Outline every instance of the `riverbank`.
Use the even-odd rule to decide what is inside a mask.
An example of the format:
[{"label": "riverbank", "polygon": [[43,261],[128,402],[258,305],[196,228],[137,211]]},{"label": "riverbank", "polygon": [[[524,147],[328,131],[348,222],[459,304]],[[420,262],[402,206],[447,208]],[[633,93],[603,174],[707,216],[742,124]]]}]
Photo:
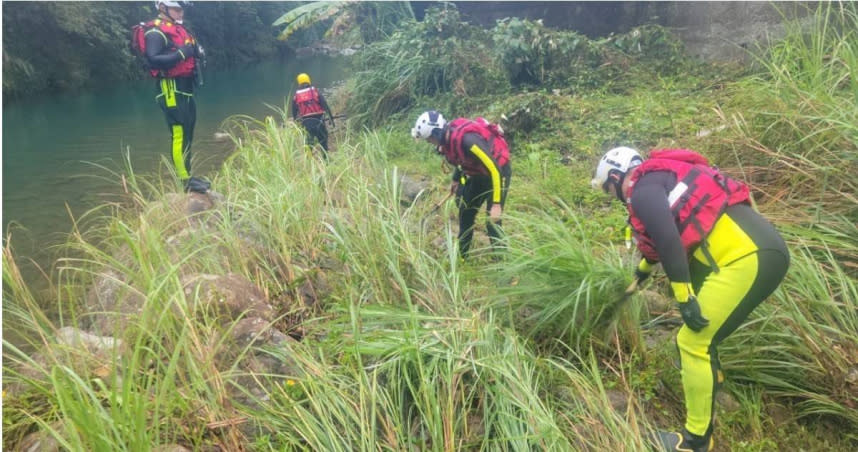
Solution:
[{"label": "riverbank", "polygon": [[[847,140],[850,123],[824,120],[856,113],[848,90],[811,89],[804,71],[743,73],[710,66],[684,65],[674,73],[586,43],[595,59],[609,56],[612,63],[568,78],[546,65],[544,85],[514,85],[489,70],[470,73],[498,83],[479,86],[466,77],[449,79],[452,89],[414,95],[410,83],[384,97],[363,96],[401,62],[402,54],[368,48],[374,60],[336,96],[336,112],[376,103],[336,132],[336,149],[328,163],[304,148],[301,133],[281,118],[238,121],[229,126],[237,148],[212,181],[224,199],[196,200],[132,176],[122,208],[89,233],[74,236],[55,291],[63,322],[48,322],[4,254],[4,315],[30,330],[39,357],[4,346],[4,445],[11,447],[24,440],[60,443],[68,449],[98,450],[178,445],[190,449],[432,450],[436,449],[647,450],[646,432],[653,427],[679,428],[683,412],[672,340],[678,314],[671,308],[663,279],[657,278],[616,317],[605,315],[630,281],[634,256],[622,245],[623,210],[588,187],[594,161],[605,145],[630,142],[643,148],[685,145],[709,155],[724,171],[752,182],[758,206],[787,236],[794,262],[785,283],[719,351],[728,380],[718,404],[717,450],[855,449],[854,337],[857,333],[855,269],[854,190],[841,163],[854,154],[855,142]],[[413,141],[408,133],[417,112],[429,105],[457,114],[503,118],[513,144],[514,174],[504,225],[510,239],[507,254],[495,260],[480,230],[476,256],[462,264],[456,256],[453,206],[431,211],[449,183],[429,145]],[[793,40],[765,60],[776,70],[799,55],[823,64],[830,52],[802,54]],[[549,86],[556,80],[575,81],[575,90]],[[822,65],[833,81],[845,68]],[[525,22],[518,30],[549,33]]]}]

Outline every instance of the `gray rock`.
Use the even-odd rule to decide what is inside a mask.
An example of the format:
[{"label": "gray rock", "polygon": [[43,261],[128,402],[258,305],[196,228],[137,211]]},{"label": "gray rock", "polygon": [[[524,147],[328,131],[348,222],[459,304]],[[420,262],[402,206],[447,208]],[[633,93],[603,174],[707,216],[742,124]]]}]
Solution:
[{"label": "gray rock", "polygon": [[201,309],[208,310],[228,321],[244,316],[249,317],[256,317],[269,321],[273,320],[275,311],[261,290],[250,281],[242,276],[234,274],[226,275],[196,275],[183,279],[184,291],[189,304],[190,311]]},{"label": "gray rock", "polygon": [[725,412],[729,413],[733,413],[738,412],[741,408],[741,404],[737,401],[733,395],[723,390],[716,393],[716,401],[722,408]]},{"label": "gray rock", "polygon": [[113,269],[107,268],[96,276],[92,286],[87,294],[85,321],[91,330],[98,334],[113,334],[124,329],[127,324],[141,312],[145,301],[144,296],[128,284],[125,277]]},{"label": "gray rock", "polygon": [[271,342],[275,331],[272,327],[272,323],[261,318],[257,317],[247,317],[236,322],[231,331],[231,335],[237,345],[244,347],[254,343],[266,343]]},{"label": "gray rock", "polygon": [[185,211],[188,216],[194,215],[211,209],[214,207],[214,203],[208,194],[204,194],[192,192],[187,195],[186,206]]},{"label": "gray rock", "polygon": [[607,389],[606,394],[609,402],[614,410],[619,413],[625,413],[628,408],[628,396],[622,391],[615,389]]},{"label": "gray rock", "polygon": [[94,335],[73,327],[63,327],[58,330],[56,334],[57,343],[79,350],[85,350],[94,355],[98,356],[107,357],[115,355],[117,350],[122,347],[122,341],[109,336],[100,336]]},{"label": "gray rock", "polygon": [[420,196],[425,196],[429,195],[433,187],[430,181],[425,178],[415,179],[405,173],[400,179],[401,189],[401,203],[406,206],[413,204]]},{"label": "gray rock", "polygon": [[[38,431],[28,435],[20,442],[15,450],[21,452],[59,452],[60,450],[59,442],[47,432],[43,431]],[[57,423],[53,423],[52,428],[58,428],[62,426]]]}]

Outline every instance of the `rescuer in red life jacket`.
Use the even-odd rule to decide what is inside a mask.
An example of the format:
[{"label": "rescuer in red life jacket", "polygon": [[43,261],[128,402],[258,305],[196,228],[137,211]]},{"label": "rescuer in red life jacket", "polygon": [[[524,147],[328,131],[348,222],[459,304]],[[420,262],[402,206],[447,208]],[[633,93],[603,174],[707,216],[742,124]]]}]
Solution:
[{"label": "rescuer in red life jacket", "polygon": [[676,340],[680,355],[681,377],[685,397],[686,421],[681,432],[658,432],[656,440],[665,451],[706,451],[711,450],[715,393],[723,380],[716,347],[743,323],[754,308],[772,293],[783,280],[789,265],[789,254],[785,243],[773,226],[751,207],[748,186],[728,177],[709,165],[705,158],[695,152],[681,149],[652,151],[646,161],[632,148],[620,147],[608,151],[599,162],[591,186],[616,197],[627,206],[638,249],[644,256],[634,274],[639,283],[649,276],[654,265],[660,262],[668,278],[685,325],[679,330]]},{"label": "rescuer in red life jacket", "polygon": [[191,148],[196,118],[196,108],[194,98],[195,71],[202,53],[194,37],[183,25],[184,10],[182,4],[188,2],[157,0],[155,4],[159,14],[158,18],[148,23],[145,35],[145,56],[149,66],[151,75],[157,79],[156,90],[156,100],[165,114],[168,127],[171,134],[171,156],[177,175],[183,183],[186,191],[205,193],[211,186],[208,182],[191,176]]},{"label": "rescuer in red life jacket", "polygon": [[334,119],[330,109],[323,95],[311,83],[310,77],[305,73],[301,73],[297,77],[298,88],[293,96],[291,112],[293,118],[300,121],[307,134],[305,139],[308,146],[312,144],[314,138],[319,142],[323,150],[323,156],[327,159],[328,145],[328,132],[324,122],[324,113],[328,114],[332,127],[334,126]]},{"label": "rescuer in red life jacket", "polygon": [[423,139],[437,146],[437,151],[446,158],[447,162],[456,167],[453,176],[450,192],[459,195],[459,252],[462,257],[466,256],[471,244],[475,219],[479,209],[484,202],[490,219],[485,223],[493,247],[497,247],[502,236],[501,223],[501,214],[506,201],[511,175],[509,147],[499,126],[489,123],[483,118],[472,119],[458,118],[448,123],[439,112],[430,109],[419,116],[411,132],[414,139]]}]

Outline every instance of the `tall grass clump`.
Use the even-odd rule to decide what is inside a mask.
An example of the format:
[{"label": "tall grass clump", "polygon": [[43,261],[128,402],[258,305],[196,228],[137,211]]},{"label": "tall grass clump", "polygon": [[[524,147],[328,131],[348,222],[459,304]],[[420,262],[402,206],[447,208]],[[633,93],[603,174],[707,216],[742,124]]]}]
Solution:
[{"label": "tall grass clump", "polygon": [[791,266],[787,279],[770,299],[757,308],[750,322],[742,327],[727,340],[721,354],[724,369],[731,377],[763,385],[770,394],[779,396],[795,405],[798,415],[803,417],[824,415],[831,419],[836,419],[843,431],[854,431],[858,425],[858,332],[858,284],[830,251],[823,260],[818,258],[818,252],[805,245],[794,247]]},{"label": "tall grass clump", "polygon": [[629,282],[626,259],[614,248],[602,245],[591,237],[583,226],[581,217],[571,208],[558,199],[559,211],[536,207],[528,208],[526,212],[509,214],[504,221],[506,229],[512,231],[507,239],[508,247],[502,251],[502,261],[492,268],[497,291],[484,302],[502,312],[506,312],[523,334],[543,344],[568,347],[582,354],[588,349],[592,338],[603,338],[604,329],[616,320],[625,288]]},{"label": "tall grass clump", "polygon": [[[264,435],[256,441],[268,447],[331,450],[374,450],[380,447],[396,450],[528,450],[533,449],[568,450],[581,442],[576,434],[595,422],[614,434],[586,440],[615,447],[641,441],[627,421],[612,411],[605,395],[583,381],[586,377],[564,363],[565,377],[542,377],[549,365],[533,355],[517,333],[500,325],[491,309],[479,304],[480,294],[461,270],[451,228],[441,227],[442,248],[436,246],[423,222],[429,206],[424,202],[401,203],[401,173],[386,157],[397,153],[393,134],[367,133],[348,137],[324,168],[325,176],[302,189],[329,193],[317,219],[322,229],[311,254],[337,263],[327,278],[330,289],[317,319],[307,323],[303,342],[285,347],[263,347],[275,360],[292,363],[291,373],[256,375],[265,391],[241,409]],[[271,130],[258,135],[261,145],[246,140],[225,175],[237,169],[262,168],[283,163],[265,161],[259,166],[252,160],[267,159]],[[567,378],[579,381],[574,402],[554,395],[558,386],[568,386]],[[291,242],[285,233],[278,249],[307,247],[307,239]],[[254,212],[259,210],[248,204],[243,210]],[[299,174],[315,171],[305,167]]]},{"label": "tall grass clump", "polygon": [[745,113],[737,115],[742,133],[740,138],[731,144],[765,198],[777,204],[780,210],[789,205],[789,217],[809,224],[826,222],[830,215],[840,215],[853,223],[858,221],[858,184],[853,177],[858,164],[858,83],[855,76],[858,70],[858,10],[851,2],[821,4],[805,22],[787,21],[787,35],[758,55],[755,60],[761,71],[737,84],[732,107]]},{"label": "tall grass clump", "polygon": [[[197,322],[181,281],[182,269],[204,253],[184,248],[177,258],[164,235],[165,224],[153,225],[143,221],[135,226],[118,219],[108,225],[111,243],[124,245],[121,249],[103,250],[80,235],[70,245],[79,257],[61,260],[56,303],[88,297],[85,288],[100,284],[111,285],[118,301],[113,312],[88,312],[104,321],[96,323],[81,313],[76,317],[48,318],[17,285],[14,261],[4,257],[4,279],[13,283],[4,286],[4,311],[6,318],[23,320],[17,326],[30,341],[22,346],[4,341],[4,384],[8,391],[4,399],[4,418],[14,420],[5,425],[4,445],[11,446],[29,433],[39,432],[43,448],[50,441],[70,450],[144,450],[160,444],[180,441],[198,445],[206,439],[226,447],[235,447],[239,442],[233,431],[211,437],[204,424],[230,415],[215,358],[224,347],[212,318],[204,315]],[[129,312],[122,304],[133,299],[139,303],[139,312]]]},{"label": "tall grass clump", "polygon": [[300,348],[302,378],[261,385],[269,390],[260,398],[259,420],[269,434],[272,446],[332,450],[534,450],[578,450],[603,447],[644,450],[636,424],[611,408],[594,363],[583,371],[571,363],[546,361],[531,354],[512,331],[502,328],[491,316],[445,317],[389,307],[368,307],[325,325],[329,331],[349,331],[323,347],[328,356],[320,356],[321,349]]},{"label": "tall grass clump", "polygon": [[[249,312],[228,318],[217,304],[206,303],[194,282],[216,275],[239,275],[253,282],[271,297],[290,292],[313,275],[313,253],[320,245],[323,225],[309,216],[328,201],[324,187],[327,174],[318,159],[304,149],[302,136],[295,127],[280,128],[272,118],[246,126],[246,136],[239,138],[245,156],[253,152],[255,158],[241,161],[244,173],[227,164],[222,178],[215,181],[217,189],[229,194],[221,201],[225,207],[189,215],[184,211],[187,200],[137,176],[128,177],[128,202],[90,232],[71,234],[68,245],[70,257],[59,260],[54,303],[75,308],[58,310],[75,314],[50,319],[35,302],[21,280],[8,249],[4,257],[4,309],[7,319],[21,319],[21,332],[31,341],[19,346],[4,340],[5,414],[4,445],[11,447],[31,432],[71,450],[148,450],[160,444],[179,443],[195,449],[211,446],[238,451],[247,440],[236,426],[233,404],[237,376],[243,376],[255,355],[232,337],[233,329]],[[285,302],[275,309],[282,317],[304,307]]]},{"label": "tall grass clump", "polygon": [[739,378],[761,383],[768,391],[794,403],[800,417],[821,416],[835,420],[838,430],[854,431],[858,417],[856,350],[858,299],[855,282],[858,271],[858,248],[854,237],[858,234],[858,186],[854,177],[858,152],[858,83],[854,76],[858,68],[858,11],[853,3],[820,4],[804,21],[788,21],[786,36],[755,57],[759,72],[736,84],[731,107],[743,112],[735,115],[738,133],[725,140],[753,184],[761,210],[777,224],[791,246],[792,264],[786,280],[775,294],[755,311],[754,320],[734,334],[725,345],[725,370],[737,372]]},{"label": "tall grass clump", "polygon": [[[7,318],[20,319],[34,339],[27,349],[4,342],[4,381],[9,391],[4,399],[5,447],[15,447],[32,434],[71,450],[148,450],[158,445],[180,444],[190,448],[260,449],[375,450],[382,446],[397,450],[571,450],[591,443],[613,448],[642,443],[634,420],[612,410],[602,387],[570,363],[546,361],[533,353],[528,340],[501,322],[491,306],[480,305],[482,286],[471,284],[469,273],[461,271],[451,227],[440,227],[441,247],[423,222],[430,203],[402,201],[401,172],[388,159],[400,144],[394,133],[345,134],[327,162],[303,144],[302,131],[279,114],[262,120],[238,116],[229,122],[237,148],[213,183],[224,196],[218,208],[188,216],[182,214],[184,195],[165,193],[142,177],[130,178],[128,199],[95,230],[70,236],[71,257],[62,259],[57,284],[57,303],[75,304],[74,315],[50,319],[35,304],[7,251],[4,255],[4,308]],[[260,288],[278,315],[269,328],[285,328],[292,313],[301,313],[300,341],[283,337],[275,342],[237,343],[232,332],[252,311],[230,317],[202,300],[200,290],[188,282],[227,274],[242,276]],[[604,435],[585,435],[596,424]]]}]

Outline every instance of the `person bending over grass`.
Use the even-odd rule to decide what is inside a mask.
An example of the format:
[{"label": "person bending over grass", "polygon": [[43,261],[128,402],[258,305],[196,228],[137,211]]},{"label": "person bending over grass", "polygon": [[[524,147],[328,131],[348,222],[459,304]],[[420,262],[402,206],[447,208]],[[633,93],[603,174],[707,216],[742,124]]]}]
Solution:
[{"label": "person bending over grass", "polygon": [[654,264],[660,262],[668,278],[684,324],[675,337],[680,356],[681,380],[684,392],[686,419],[684,427],[680,432],[657,431],[656,441],[664,450],[701,452],[711,450],[715,395],[723,380],[719,365],[717,346],[740,326],[757,306],[775,290],[785,277],[790,259],[784,240],[770,223],[751,207],[749,189],[745,184],[728,177],[709,165],[706,159],[693,151],[680,149],[652,151],[646,161],[635,149],[619,147],[606,152],[598,164],[591,185],[619,199],[627,208],[637,247],[643,256],[634,274],[639,283],[650,275]]},{"label": "person bending over grass", "polygon": [[449,192],[456,194],[459,201],[459,250],[461,258],[465,258],[470,248],[473,235],[473,228],[478,211],[485,202],[489,217],[486,226],[493,247],[498,247],[502,238],[501,223],[502,210],[506,201],[511,175],[509,147],[499,126],[488,122],[483,118],[470,119],[460,118],[447,122],[439,112],[430,109],[420,115],[411,131],[412,137],[416,139],[423,139],[436,146],[437,152],[445,157],[448,162],[456,167]]}]

